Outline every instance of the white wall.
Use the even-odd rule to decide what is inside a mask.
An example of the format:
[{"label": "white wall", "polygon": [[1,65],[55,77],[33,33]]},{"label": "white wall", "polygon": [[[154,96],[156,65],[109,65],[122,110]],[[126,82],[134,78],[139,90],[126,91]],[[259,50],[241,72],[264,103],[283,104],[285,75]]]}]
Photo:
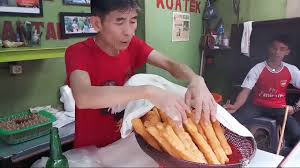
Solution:
[{"label": "white wall", "polygon": [[287,4],[286,15],[287,18],[298,17],[300,17],[300,0],[287,0]]}]

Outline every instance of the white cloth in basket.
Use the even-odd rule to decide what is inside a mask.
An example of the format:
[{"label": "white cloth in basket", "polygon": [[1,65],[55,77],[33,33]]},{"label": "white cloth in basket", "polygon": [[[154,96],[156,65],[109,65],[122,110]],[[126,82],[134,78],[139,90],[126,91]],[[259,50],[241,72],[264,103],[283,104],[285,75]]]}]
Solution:
[{"label": "white cloth in basket", "polygon": [[[132,127],[131,120],[135,118],[138,118],[142,116],[152,109],[155,106],[149,101],[144,99],[140,99],[142,100],[131,101],[125,106],[117,106],[112,108],[113,112],[118,112],[125,109],[124,117],[121,129],[121,134],[122,138],[126,138],[132,131]],[[171,82],[157,75],[149,74],[138,74],[133,76],[126,82],[125,86],[130,86],[151,85],[156,86],[173,92],[183,97],[186,92],[186,88]],[[250,131],[242,125],[229,113],[225,110],[222,106],[218,105],[216,118],[221,124],[233,132],[241,136],[248,137],[253,137]]]}]

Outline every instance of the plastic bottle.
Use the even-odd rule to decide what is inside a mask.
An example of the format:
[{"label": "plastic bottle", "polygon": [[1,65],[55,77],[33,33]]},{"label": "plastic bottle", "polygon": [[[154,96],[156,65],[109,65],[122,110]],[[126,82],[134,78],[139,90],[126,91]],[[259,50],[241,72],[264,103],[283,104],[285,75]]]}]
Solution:
[{"label": "plastic bottle", "polygon": [[220,45],[218,46],[222,45],[222,43],[224,36],[224,25],[222,24],[221,23],[220,28],[219,26],[217,33],[218,31],[217,44],[218,45]]},{"label": "plastic bottle", "polygon": [[16,42],[20,42],[21,40],[20,41],[20,37],[19,33],[16,33]]},{"label": "plastic bottle", "polygon": [[226,48],[229,48],[229,38],[227,35],[226,37],[226,33],[223,38],[222,45],[223,46]]}]

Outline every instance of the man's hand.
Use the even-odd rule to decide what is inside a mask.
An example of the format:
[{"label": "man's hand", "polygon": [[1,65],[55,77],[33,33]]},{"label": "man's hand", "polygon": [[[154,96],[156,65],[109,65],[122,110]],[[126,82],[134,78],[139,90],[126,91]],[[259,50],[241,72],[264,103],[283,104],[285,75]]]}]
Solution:
[{"label": "man's hand", "polygon": [[293,115],[295,112],[295,110],[293,106],[287,105],[288,109],[288,113],[289,115]]},{"label": "man's hand", "polygon": [[235,105],[229,104],[225,104],[223,107],[230,113],[232,114],[236,112],[238,109],[239,108]]},{"label": "man's hand", "polygon": [[205,123],[209,123],[211,121],[209,120],[215,121],[216,119],[216,114],[217,104],[214,99],[212,95],[208,89],[202,77],[198,76],[195,76],[190,82],[189,86],[188,84],[188,89],[185,95],[185,101],[188,106],[192,108],[195,108],[195,122],[198,123],[201,117],[203,117]]},{"label": "man's hand", "polygon": [[189,107],[185,104],[184,99],[184,98],[179,95],[162,89],[157,87],[151,86],[149,86],[150,90],[148,91],[150,92],[149,96],[149,100],[157,107],[163,112],[165,112],[171,119],[175,121],[178,126],[182,126],[182,122],[186,122],[187,118],[186,112],[190,111]]}]

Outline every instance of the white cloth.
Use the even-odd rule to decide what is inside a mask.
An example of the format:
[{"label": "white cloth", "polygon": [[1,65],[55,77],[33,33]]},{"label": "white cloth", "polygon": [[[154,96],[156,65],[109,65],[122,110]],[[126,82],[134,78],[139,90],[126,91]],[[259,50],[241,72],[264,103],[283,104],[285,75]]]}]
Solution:
[{"label": "white cloth", "polygon": [[75,118],[74,113],[61,111],[54,114],[56,116],[57,120],[53,123],[53,127],[61,128],[62,127],[71,123],[75,121]]},{"label": "white cloth", "polygon": [[242,53],[247,56],[249,57],[250,55],[250,41],[252,30],[252,25],[253,21],[247,21],[249,22],[244,22],[244,27],[241,43],[241,53]]},{"label": "white cloth", "polygon": [[67,85],[65,85],[60,88],[60,93],[61,95],[60,100],[63,104],[64,102],[64,107],[65,111],[71,112],[75,112],[75,102],[72,92],[71,88]]},{"label": "white cloth", "polygon": [[[171,91],[180,95],[183,97],[187,89],[186,88],[173,83],[159,76],[151,74],[137,74],[130,78],[125,85],[129,86],[152,85]],[[132,126],[131,121],[132,119],[141,117],[154,107],[154,106],[150,101],[142,99],[143,100],[130,101],[126,107],[123,121],[121,129],[121,134],[122,138],[127,137],[132,131]],[[230,114],[222,107],[219,104],[217,108],[217,113],[216,117],[218,121],[233,132],[245,137],[253,137],[250,131],[242,125]],[[119,108],[119,110],[123,108]]]}]

